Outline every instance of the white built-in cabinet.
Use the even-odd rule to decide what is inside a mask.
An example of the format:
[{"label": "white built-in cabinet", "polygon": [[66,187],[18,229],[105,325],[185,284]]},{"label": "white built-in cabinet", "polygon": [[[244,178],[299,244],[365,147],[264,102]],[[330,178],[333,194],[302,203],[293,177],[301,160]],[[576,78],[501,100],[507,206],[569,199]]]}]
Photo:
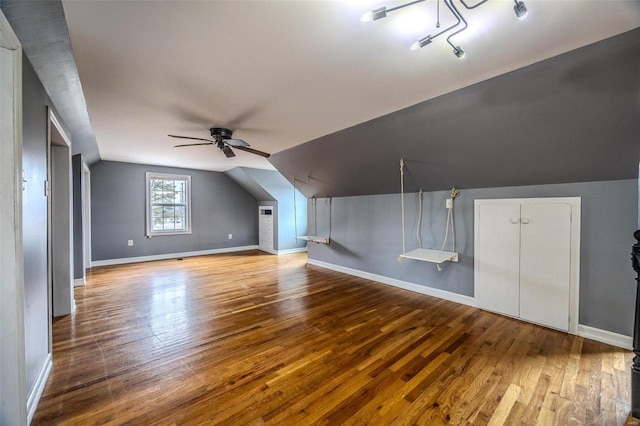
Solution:
[{"label": "white built-in cabinet", "polygon": [[273,212],[273,206],[259,206],[259,240],[258,249],[271,253],[274,251],[274,235]]},{"label": "white built-in cabinet", "polygon": [[495,200],[475,200],[474,211],[475,224],[474,229],[474,280],[476,300],[479,308],[519,318],[531,322],[577,334],[578,314],[580,224],[580,197],[564,198],[499,199]]}]

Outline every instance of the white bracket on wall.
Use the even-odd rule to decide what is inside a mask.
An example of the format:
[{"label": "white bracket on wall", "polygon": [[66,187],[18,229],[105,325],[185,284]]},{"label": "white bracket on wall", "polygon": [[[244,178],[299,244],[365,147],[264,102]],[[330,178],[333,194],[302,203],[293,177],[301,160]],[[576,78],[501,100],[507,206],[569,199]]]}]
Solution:
[{"label": "white bracket on wall", "polygon": [[319,243],[328,244],[330,243],[330,239],[329,237],[315,236],[297,236],[296,239],[309,241]]}]

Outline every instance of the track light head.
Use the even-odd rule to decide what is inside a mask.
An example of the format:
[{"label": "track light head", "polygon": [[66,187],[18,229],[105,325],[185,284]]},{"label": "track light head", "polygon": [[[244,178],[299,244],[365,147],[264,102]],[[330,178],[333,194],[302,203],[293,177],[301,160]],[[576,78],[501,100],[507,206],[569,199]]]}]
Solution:
[{"label": "track light head", "polygon": [[465,57],[466,53],[465,55],[464,49],[463,51],[459,46],[456,46],[453,51],[453,52],[457,57],[461,59]]},{"label": "track light head", "polygon": [[514,0],[515,3],[514,10],[518,20],[522,20],[521,21],[526,19],[528,14],[528,11],[523,1],[520,1]]},{"label": "track light head", "polygon": [[431,43],[432,41],[432,37],[431,35],[427,35],[427,36],[419,40],[412,44],[410,48],[410,50],[417,50]]},{"label": "track light head", "polygon": [[387,10],[386,6],[381,8],[375,9],[364,14],[360,17],[361,22],[370,22],[384,18],[387,16]]}]

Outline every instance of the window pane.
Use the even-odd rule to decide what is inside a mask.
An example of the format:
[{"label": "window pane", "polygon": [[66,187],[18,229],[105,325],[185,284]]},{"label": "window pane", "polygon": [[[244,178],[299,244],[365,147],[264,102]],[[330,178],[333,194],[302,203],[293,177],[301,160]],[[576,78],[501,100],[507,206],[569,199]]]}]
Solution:
[{"label": "window pane", "polygon": [[185,193],[183,192],[176,192],[175,195],[175,203],[180,204],[185,204]]},{"label": "window pane", "polygon": [[150,228],[151,232],[161,232],[185,231],[190,232],[190,227],[188,221],[189,214],[188,210],[190,202],[189,197],[189,181],[188,177],[182,179],[171,176],[164,178],[158,176],[150,177],[148,173],[149,194],[148,205]]},{"label": "window pane", "polygon": [[185,206],[176,206],[175,209],[175,229],[179,229],[182,230],[186,229],[186,210]]}]

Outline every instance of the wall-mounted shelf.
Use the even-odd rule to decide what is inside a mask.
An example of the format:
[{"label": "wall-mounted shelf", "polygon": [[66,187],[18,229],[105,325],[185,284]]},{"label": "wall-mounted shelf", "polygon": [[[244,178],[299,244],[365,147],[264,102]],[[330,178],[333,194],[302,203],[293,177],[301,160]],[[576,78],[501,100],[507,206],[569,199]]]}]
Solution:
[{"label": "wall-mounted shelf", "polygon": [[447,261],[458,262],[458,252],[453,252],[430,249],[419,248],[414,250],[409,251],[400,255],[399,258],[404,259],[410,259],[429,262],[435,263],[439,264]]},{"label": "wall-mounted shelf", "polygon": [[318,243],[328,244],[330,243],[330,239],[329,237],[315,236],[297,236],[296,239],[310,241]]}]

